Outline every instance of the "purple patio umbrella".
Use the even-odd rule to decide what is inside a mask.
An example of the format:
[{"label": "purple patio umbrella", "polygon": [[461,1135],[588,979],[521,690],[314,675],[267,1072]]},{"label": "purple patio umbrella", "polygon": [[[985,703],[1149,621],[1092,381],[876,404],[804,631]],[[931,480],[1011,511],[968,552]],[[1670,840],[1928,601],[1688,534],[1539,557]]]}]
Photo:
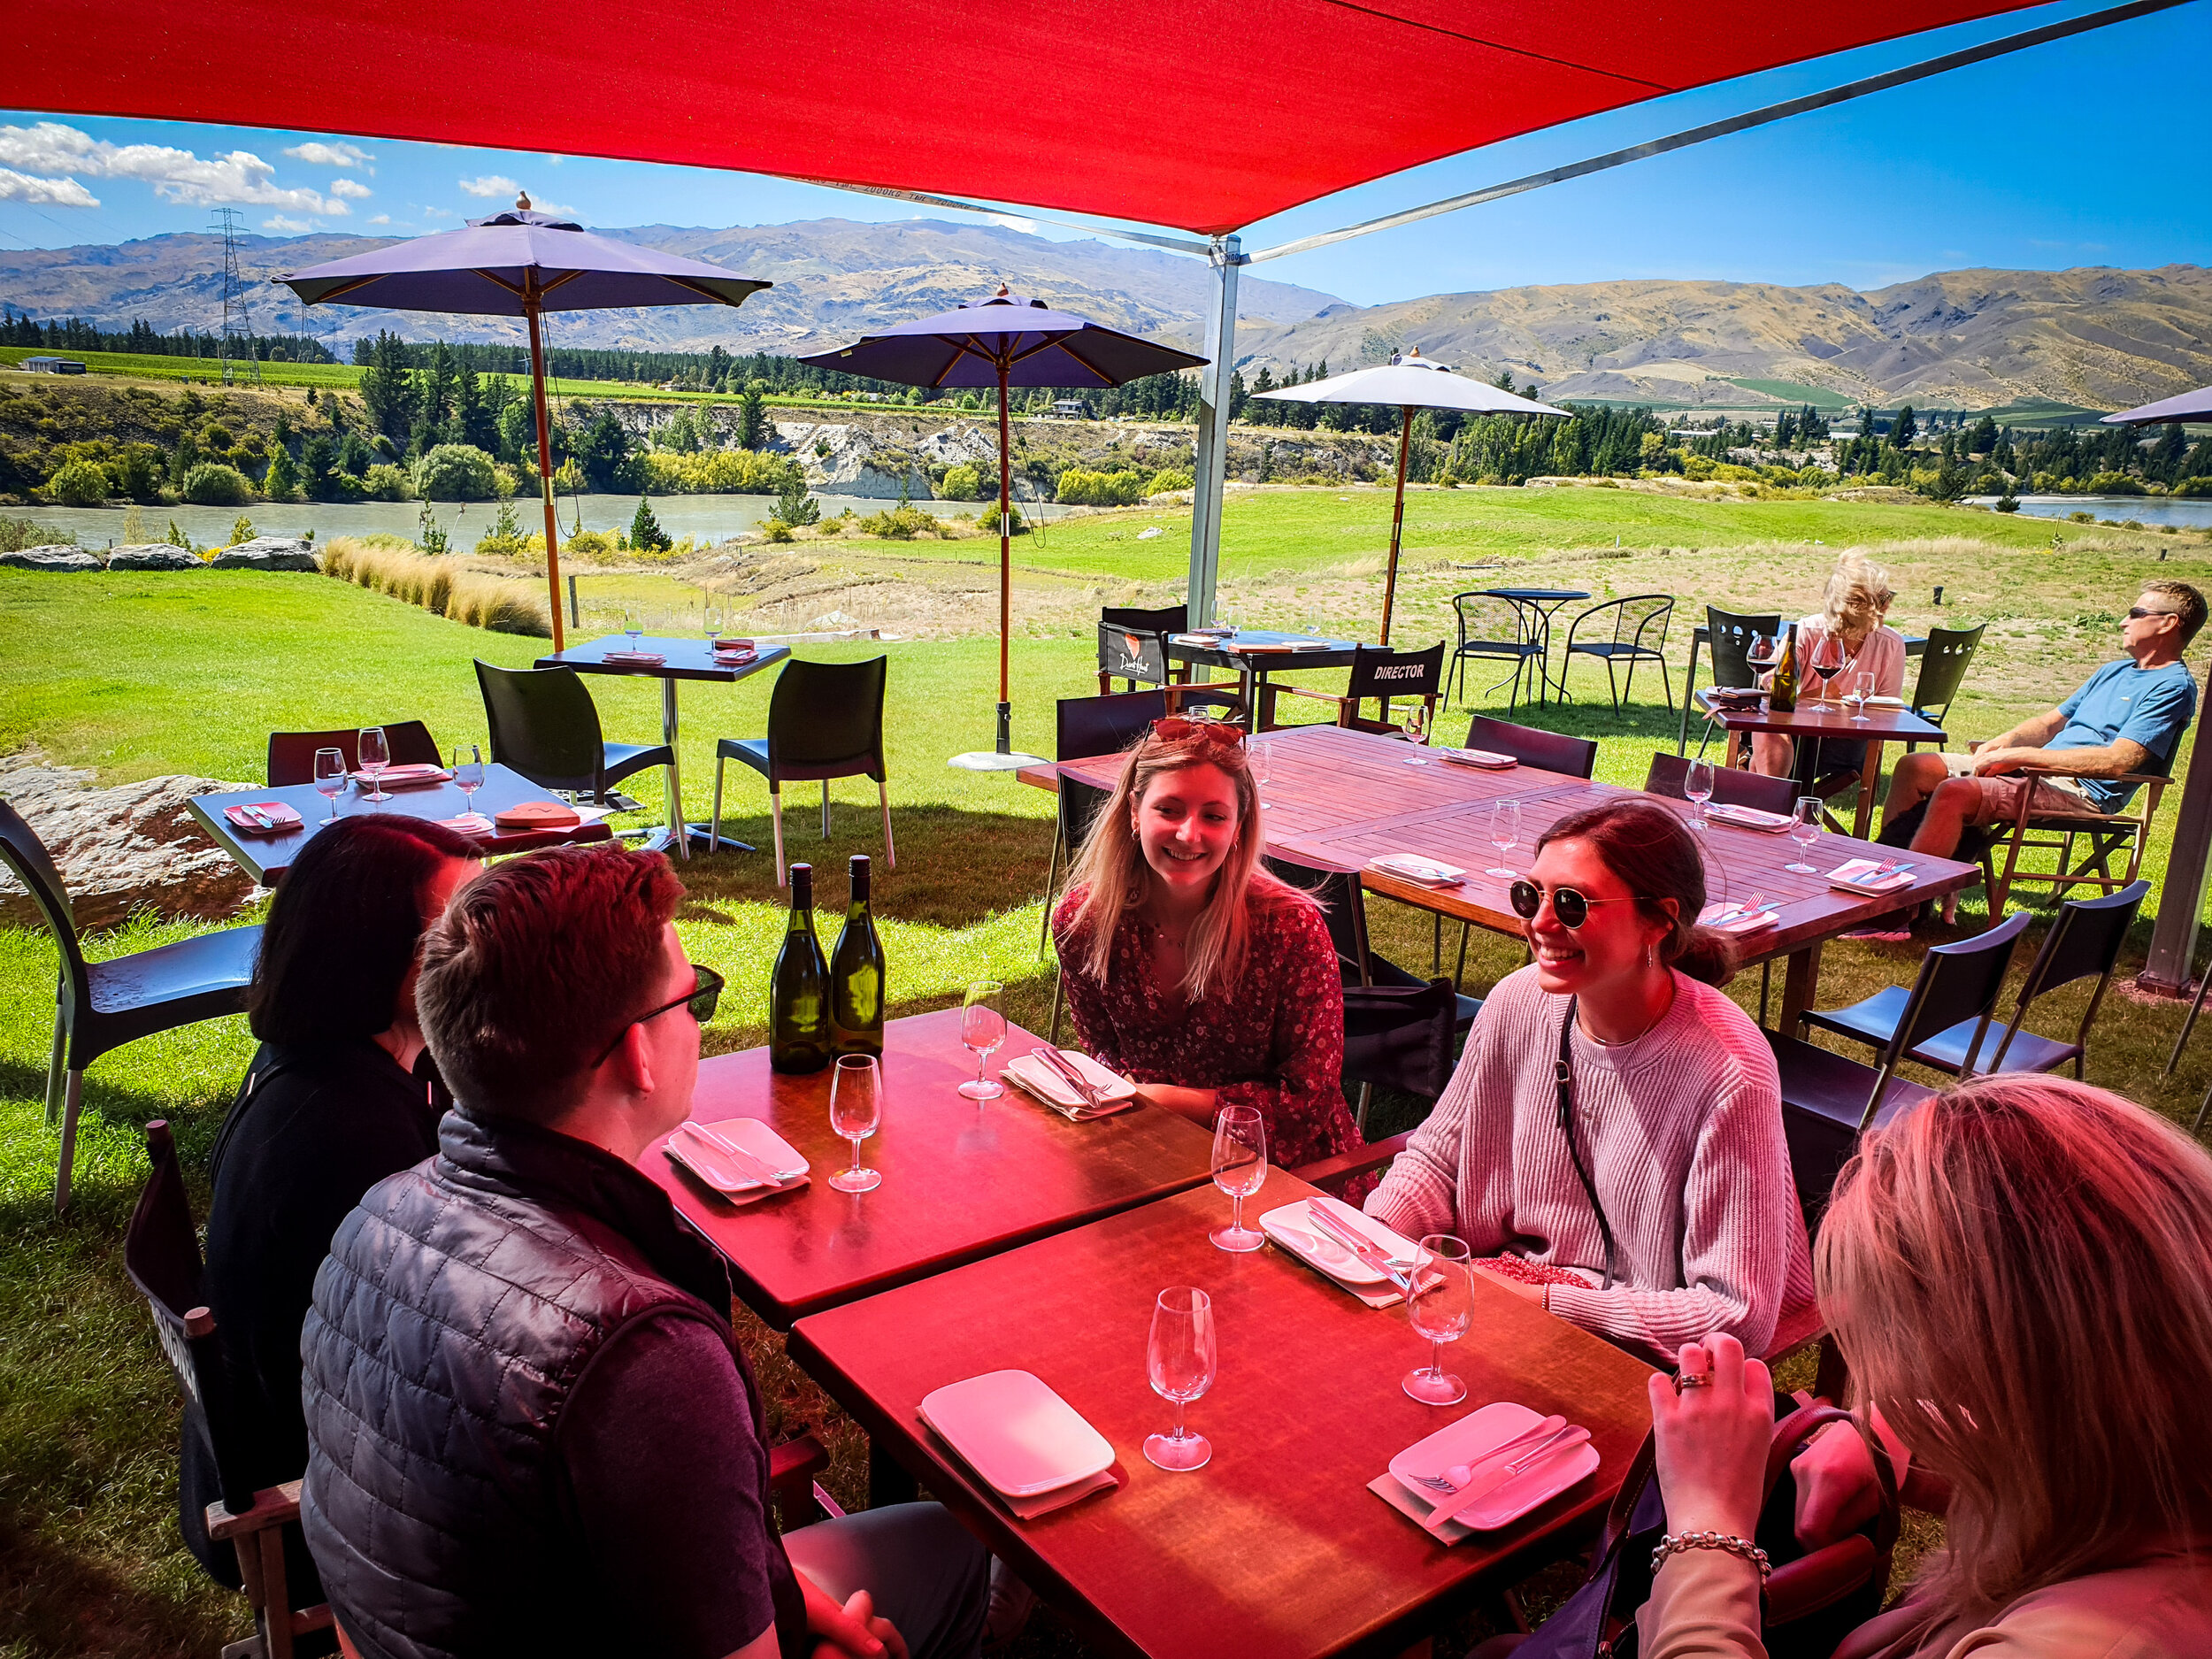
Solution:
[{"label": "purple patio umbrella", "polygon": [[524,317],[529,332],[554,649],[565,646],[540,315],[546,311],[709,303],[734,306],[771,283],[736,275],[722,267],[591,234],[572,220],[533,211],[525,194],[513,208],[449,232],[426,235],[272,280],[291,288],[304,304],[339,303],[385,309]]},{"label": "purple patio umbrella", "polygon": [[1078,316],[1052,310],[1041,300],[1011,295],[1002,283],[996,294],[943,313],[901,323],[838,349],[798,359],[816,367],[932,388],[997,388],[1000,459],[1001,595],[1000,687],[995,752],[956,756],[953,764],[972,770],[1001,770],[1041,763],[1039,757],[1011,752],[1008,640],[1010,630],[1010,448],[1008,403],[1009,386],[1061,388],[1110,387],[1156,373],[1202,366],[1205,358],[1095,325]]},{"label": "purple patio umbrella", "polygon": [[2145,405],[2101,417],[2101,424],[2141,425],[2212,421],[2212,387],[2207,387]]}]

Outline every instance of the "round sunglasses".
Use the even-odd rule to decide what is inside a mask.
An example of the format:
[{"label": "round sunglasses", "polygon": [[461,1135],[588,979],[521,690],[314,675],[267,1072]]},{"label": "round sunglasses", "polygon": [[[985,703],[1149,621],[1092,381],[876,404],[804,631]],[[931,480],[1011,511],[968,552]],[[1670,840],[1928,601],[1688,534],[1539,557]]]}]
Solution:
[{"label": "round sunglasses", "polygon": [[[1640,895],[1610,899],[1591,899],[1571,886],[1552,888],[1550,895],[1554,913],[1561,926],[1570,930],[1578,929],[1588,921],[1591,906],[1605,903],[1638,902]],[[1516,880],[1509,888],[1509,901],[1516,914],[1525,919],[1532,920],[1542,908],[1545,891],[1528,879]]]}]

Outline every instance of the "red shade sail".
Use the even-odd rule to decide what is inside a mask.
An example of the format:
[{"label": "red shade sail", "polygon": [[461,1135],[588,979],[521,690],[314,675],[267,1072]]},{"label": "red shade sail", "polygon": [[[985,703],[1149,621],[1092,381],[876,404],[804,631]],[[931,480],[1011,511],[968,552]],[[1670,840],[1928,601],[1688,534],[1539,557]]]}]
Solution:
[{"label": "red shade sail", "polygon": [[1125,0],[839,0],[800,5],[729,5],[723,0],[576,0],[541,14],[490,0],[352,0],[340,7],[270,0],[49,0],[20,10],[0,66],[0,96],[11,108],[269,127],[748,170],[829,182],[942,192],[1218,234],[1304,202],[1473,147],[1655,96],[1951,23],[2020,9],[2021,0],[1861,0],[1850,5],[1781,5],[1771,0],[1185,0],[1168,7]]}]

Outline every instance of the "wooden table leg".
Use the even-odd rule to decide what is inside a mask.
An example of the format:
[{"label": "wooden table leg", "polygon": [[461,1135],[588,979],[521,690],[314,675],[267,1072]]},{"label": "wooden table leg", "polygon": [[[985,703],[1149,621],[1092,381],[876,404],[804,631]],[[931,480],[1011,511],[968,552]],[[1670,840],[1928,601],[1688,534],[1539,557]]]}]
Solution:
[{"label": "wooden table leg", "polygon": [[869,1450],[869,1502],[872,1509],[915,1501],[918,1494],[918,1485],[914,1477],[872,1437]]},{"label": "wooden table leg", "polygon": [[1862,841],[1867,840],[1872,816],[1875,793],[1880,776],[1880,762],[1884,746],[1881,738],[1870,738],[1865,744],[1866,753],[1859,783],[1859,797],[1853,835]]},{"label": "wooden table leg", "polygon": [[1799,1037],[1802,1018],[1816,997],[1822,944],[1817,941],[1806,949],[1788,956],[1779,1022],[1777,1028],[1782,1035]]},{"label": "wooden table leg", "polygon": [[1731,730],[1728,734],[1728,742],[1726,764],[1731,770],[1743,769],[1747,766],[1747,751],[1749,740],[1748,733],[1741,730]]}]

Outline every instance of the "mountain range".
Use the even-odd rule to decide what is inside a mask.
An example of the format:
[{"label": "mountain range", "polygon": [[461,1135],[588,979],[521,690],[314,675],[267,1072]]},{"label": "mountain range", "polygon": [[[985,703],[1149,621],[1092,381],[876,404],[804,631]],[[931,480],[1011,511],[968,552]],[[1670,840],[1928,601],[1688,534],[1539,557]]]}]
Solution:
[{"label": "mountain range", "polygon": [[[1863,293],[1837,283],[1801,287],[1686,279],[1515,288],[1359,306],[1326,293],[1245,274],[1240,285],[1239,361],[1248,376],[1325,361],[1339,371],[1410,346],[1487,379],[1508,369],[1549,397],[1647,402],[1671,408],[1816,402],[1992,407],[2040,402],[2093,408],[2125,407],[2212,382],[2212,270],[2179,264],[2154,270],[1950,271]],[[1201,349],[1210,275],[1195,259],[1089,240],[1052,241],[989,223],[817,221],[718,229],[648,226],[601,233],[720,264],[775,283],[735,311],[704,306],[559,314],[548,322],[549,344],[803,353],[989,292],[1000,282],[1126,331]],[[0,301],[42,319],[75,315],[118,330],[142,317],[158,330],[220,326],[220,239],[183,233],[114,244],[0,252]],[[353,340],[387,326],[414,339],[519,340],[518,321],[299,305],[288,290],[257,281],[250,299],[257,330],[317,334],[344,358]],[[322,234],[242,239],[242,265],[261,277],[382,245],[384,239]]]}]

